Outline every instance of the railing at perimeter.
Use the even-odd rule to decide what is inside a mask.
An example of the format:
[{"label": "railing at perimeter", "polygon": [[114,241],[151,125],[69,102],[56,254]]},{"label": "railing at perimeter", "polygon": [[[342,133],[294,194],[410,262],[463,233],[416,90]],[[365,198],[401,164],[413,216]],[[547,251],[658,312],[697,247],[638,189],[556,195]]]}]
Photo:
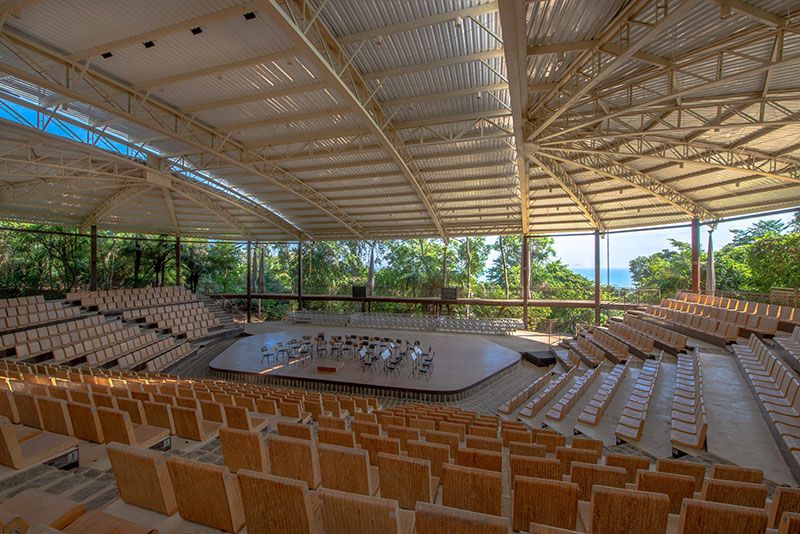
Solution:
[{"label": "railing at perimeter", "polygon": [[351,313],[321,312],[306,310],[299,310],[289,313],[290,318],[296,323],[357,327],[450,332],[459,332],[481,334],[508,335],[522,328],[522,320],[509,318],[488,319],[472,318],[464,318],[445,316],[394,314],[370,313]]}]

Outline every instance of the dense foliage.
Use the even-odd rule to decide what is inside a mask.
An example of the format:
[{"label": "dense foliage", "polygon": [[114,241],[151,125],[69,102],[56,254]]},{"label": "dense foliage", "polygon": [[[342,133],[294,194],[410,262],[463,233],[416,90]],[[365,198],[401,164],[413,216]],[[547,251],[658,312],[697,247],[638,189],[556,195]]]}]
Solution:
[{"label": "dense foliage", "polygon": [[[800,211],[790,223],[785,225],[780,220],[761,220],[742,230],[732,230],[734,237],[730,242],[714,254],[716,289],[723,291],[746,291],[767,292],[773,287],[800,288]],[[687,289],[690,285],[691,267],[691,244],[671,239],[671,247],[648,256],[640,256],[629,262],[632,278],[636,287],[654,287],[669,290]],[[701,284],[705,290],[707,252],[701,248]]]}]

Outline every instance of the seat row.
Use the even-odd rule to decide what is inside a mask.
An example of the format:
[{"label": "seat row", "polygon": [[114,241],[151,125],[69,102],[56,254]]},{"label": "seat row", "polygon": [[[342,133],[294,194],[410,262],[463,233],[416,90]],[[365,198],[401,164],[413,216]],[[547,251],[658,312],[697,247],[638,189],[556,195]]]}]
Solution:
[{"label": "seat row", "polygon": [[623,410],[615,431],[615,435],[619,441],[640,441],[649,407],[656,383],[661,364],[661,358],[654,360],[647,360],[640,372],[635,385]]},{"label": "seat row", "polygon": [[630,364],[630,360],[624,364],[618,364],[614,366],[582,412],[578,418],[579,422],[594,426],[597,425],[604,414],[607,407],[613,398],[619,386],[624,378]]},{"label": "seat row", "polygon": [[497,411],[503,414],[510,414],[522,405],[526,401],[540,390],[549,382],[552,375],[552,371],[549,371],[538,378],[531,384],[521,391],[500,407]]},{"label": "seat row", "polygon": [[782,336],[774,338],[774,342],[781,348],[788,353],[791,358],[796,362],[797,366],[795,369],[800,368],[800,325],[793,328],[791,336],[785,337]]},{"label": "seat row", "polygon": [[29,327],[41,324],[62,321],[82,315],[82,311],[77,307],[63,307],[61,304],[53,302],[48,302],[30,305],[26,305],[14,307],[0,308],[0,332]]},{"label": "seat row", "polygon": [[782,451],[790,451],[786,461],[797,465],[800,461],[800,381],[791,369],[771,350],[758,338],[751,336],[747,345],[737,344],[732,347],[738,363],[750,387],[760,402],[767,423],[771,425],[783,443]]},{"label": "seat row", "polygon": [[107,320],[101,315],[93,315],[87,317],[61,323],[22,330],[0,336],[0,351],[6,351],[20,345],[43,338],[51,338],[57,336],[62,333],[70,333],[82,330],[86,328],[104,323]]},{"label": "seat row", "polygon": [[94,291],[71,293],[67,293],[67,300],[83,307],[96,307],[100,312],[115,311],[136,308],[140,308],[184,302],[195,300],[194,294],[181,286],[169,286],[154,288],[136,288],[102,291]]},{"label": "seat row", "polygon": [[5,308],[22,306],[33,305],[45,302],[44,297],[42,294],[38,295],[21,297],[6,298],[0,299],[0,308]]},{"label": "seat row", "polygon": [[51,352],[56,349],[71,346],[75,346],[89,339],[100,337],[123,329],[123,325],[118,321],[107,322],[101,315],[91,317],[35,329],[24,330],[11,335],[20,341],[13,344],[13,355],[18,359],[23,359]]},{"label": "seat row", "polygon": [[653,317],[671,322],[675,324],[712,337],[726,343],[730,343],[734,342],[739,338],[741,327],[735,323],[720,321],[688,312],[684,312],[666,308],[661,308],[649,305],[647,309],[647,314]]},{"label": "seat row", "polygon": [[601,329],[595,328],[589,337],[590,341],[600,347],[609,358],[616,363],[625,362],[628,358],[629,348],[627,344],[611,336]]},{"label": "seat row", "polygon": [[[141,349],[136,350],[117,360],[117,366],[120,368],[130,368],[153,358],[158,355],[163,355],[176,349],[176,343],[174,338],[170,336],[159,340]],[[184,355],[189,352],[191,346],[188,346],[182,351]],[[181,346],[187,344],[182,342]],[[175,356],[180,355],[179,351]]]},{"label": "seat row", "polygon": [[610,334],[616,337],[621,341],[636,349],[642,353],[647,354],[653,351],[654,347],[654,339],[630,327],[615,321],[611,321],[608,325],[608,330]]},{"label": "seat row", "polygon": [[546,414],[546,418],[552,420],[561,421],[569,412],[581,398],[586,391],[594,382],[601,373],[601,367],[597,367],[586,371],[583,375],[576,379],[573,385]]},{"label": "seat row", "polygon": [[672,349],[674,351],[684,351],[687,349],[688,337],[675,331],[638,318],[632,315],[628,314],[623,317],[623,324],[653,339],[655,343],[662,345],[662,348]]},{"label": "seat row", "polygon": [[710,319],[719,323],[732,323],[749,332],[764,335],[775,335],[781,320],[779,314],[774,316],[761,311],[744,311],[693,303],[671,299],[664,299],[659,306],[653,306],[657,309],[671,310],[694,315]]},{"label": "seat row", "polygon": [[525,406],[519,413],[519,417],[532,418],[554,398],[556,394],[564,388],[574,377],[577,371],[578,367],[572,367],[570,370],[557,376],[554,380],[550,381],[536,397],[528,403]]},{"label": "seat row", "polygon": [[761,315],[778,319],[783,322],[799,324],[800,320],[800,314],[797,309],[790,306],[782,306],[728,298],[718,297],[693,293],[679,292],[674,300],[679,301],[683,301],[718,308]]},{"label": "seat row", "polygon": [[675,392],[673,398],[671,417],[671,425],[670,442],[674,448],[685,452],[705,448],[706,435],[708,426],[705,410],[703,395],[702,373],[700,360],[690,355],[678,355]]},{"label": "seat row", "polygon": [[588,366],[594,367],[602,364],[605,358],[605,351],[590,341],[584,335],[579,335],[574,339],[570,339],[565,342],[568,349],[573,352]]}]

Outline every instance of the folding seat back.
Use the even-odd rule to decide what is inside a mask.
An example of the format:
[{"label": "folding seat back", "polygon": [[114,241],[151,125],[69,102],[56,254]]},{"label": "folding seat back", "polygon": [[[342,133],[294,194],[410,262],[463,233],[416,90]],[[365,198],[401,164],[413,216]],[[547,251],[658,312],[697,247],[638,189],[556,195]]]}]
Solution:
[{"label": "folding seat back", "polygon": [[769,511],[769,528],[777,528],[782,517],[785,512],[796,513],[800,513],[800,489],[796,488],[792,488],[785,486],[778,486],[773,494],[772,501]]},{"label": "folding seat back", "polygon": [[169,397],[175,400],[175,405],[181,407],[196,410],[200,410],[199,400],[197,399],[178,397]]},{"label": "folding seat back", "polygon": [[704,464],[679,460],[667,459],[658,459],[656,466],[656,471],[661,472],[678,474],[692,476],[695,480],[695,492],[699,492],[702,490],[705,477],[706,467]]},{"label": "folding seat back", "polygon": [[117,405],[116,398],[111,395],[109,395],[98,393],[92,393],[91,398],[92,404],[98,407],[102,407],[114,409],[117,409]]},{"label": "folding seat back", "polygon": [[134,445],[136,440],[129,414],[121,410],[99,407],[97,411],[104,437],[107,443],[116,442],[128,445]]},{"label": "folding seat back", "polygon": [[701,494],[701,499],[707,501],[756,508],[764,508],[766,501],[768,491],[766,486],[762,484],[758,484],[712,479],[706,479]]},{"label": "folding seat back", "polygon": [[227,467],[207,464],[170,455],[166,461],[176,496],[178,511],[181,518],[225,531],[236,533],[244,527],[244,513],[239,485]]},{"label": "folding seat back", "polygon": [[175,435],[175,428],[171,406],[167,404],[155,402],[144,402],[143,407],[147,423],[152,426],[168,429],[171,435]]},{"label": "folding seat back", "polygon": [[415,509],[416,525],[415,534],[448,534],[452,533],[467,534],[506,534],[509,530],[508,520],[506,518],[451,508],[433,504],[418,502]]},{"label": "folding seat back", "polygon": [[117,408],[128,413],[133,424],[146,424],[147,422],[146,416],[141,401],[132,399],[131,398],[117,397],[116,401],[117,403]]},{"label": "folding seat back", "polygon": [[318,531],[315,527],[315,519],[313,514],[314,502],[305,482],[247,470],[240,470],[236,476],[240,485],[246,525],[250,533],[257,534],[311,534]]},{"label": "folding seat back", "polygon": [[512,484],[515,477],[519,475],[535,478],[540,478],[554,480],[561,480],[561,475],[560,460],[553,458],[549,458],[526,456],[509,455],[509,471]]},{"label": "folding seat back", "polygon": [[320,445],[318,451],[322,485],[326,488],[364,495],[373,495],[377,489],[377,485],[371,475],[368,452],[364,450],[330,445]]},{"label": "folding seat back", "polygon": [[460,424],[447,421],[444,421],[439,424],[438,430],[445,432],[453,433],[459,435],[459,441],[464,441],[466,434],[466,429],[465,425]]},{"label": "folding seat back", "polygon": [[298,423],[279,421],[277,425],[279,435],[284,436],[307,440],[313,440],[314,438],[313,429],[311,425]]},{"label": "folding seat back", "polygon": [[458,434],[440,431],[428,431],[425,435],[425,439],[427,442],[444,444],[449,446],[451,457],[455,457],[459,444],[460,439]]},{"label": "folding seat back", "polygon": [[513,530],[526,531],[531,523],[535,523],[565,529],[575,530],[578,508],[578,484],[560,481],[518,476],[513,479]]},{"label": "folding seat back", "polygon": [[594,451],[598,454],[598,458],[602,456],[603,448],[603,442],[600,440],[591,439],[587,438],[573,437],[571,447],[574,449],[585,449]]},{"label": "folding seat back", "polygon": [[509,444],[509,455],[527,456],[540,457],[544,458],[546,456],[547,450],[545,445],[531,443],[511,442]]},{"label": "folding seat back", "polygon": [[503,464],[503,458],[502,453],[470,448],[459,448],[456,452],[455,464],[463,466],[488,470],[493,471],[502,472]]},{"label": "folding seat back", "polygon": [[502,440],[498,439],[484,437],[480,437],[472,435],[466,435],[466,447],[468,448],[477,449],[501,453],[503,448]]},{"label": "folding seat back", "polygon": [[22,391],[14,391],[12,394],[18,415],[20,424],[33,428],[44,429],[40,408],[36,396]]},{"label": "folding seat back", "polygon": [[73,431],[76,438],[96,443],[105,443],[105,440],[97,410],[93,405],[74,402],[68,402],[67,407]]},{"label": "folding seat back", "polygon": [[19,424],[20,420],[19,414],[16,407],[16,403],[14,401],[12,391],[4,389],[0,389],[0,415],[9,419],[12,424]]},{"label": "folding seat back", "polygon": [[351,431],[322,427],[318,427],[318,439],[320,444],[326,444],[344,447],[355,448],[355,435]]},{"label": "folding seat back", "polygon": [[371,497],[322,488],[318,494],[322,505],[322,519],[325,534],[397,534],[402,531],[400,524],[400,516],[397,502],[389,499]]},{"label": "folding seat back", "polygon": [[66,401],[50,397],[38,397],[37,402],[39,406],[42,417],[44,429],[51,432],[68,436],[73,436],[74,432]]},{"label": "folding seat back", "polygon": [[788,512],[783,515],[779,524],[779,534],[800,534],[800,513],[794,513]]},{"label": "folding seat back", "polygon": [[370,465],[377,465],[377,455],[382,452],[385,453],[399,455],[400,453],[400,443],[398,439],[380,436],[368,435],[362,435],[362,447],[369,452]]},{"label": "folding seat back", "polygon": [[665,534],[669,518],[669,498],[662,494],[598,486],[593,491],[591,497],[592,510],[589,531],[593,534],[610,534],[623,532],[627,534]]},{"label": "folding seat back", "polygon": [[486,427],[479,425],[471,425],[469,433],[471,436],[490,439],[495,440],[498,438],[498,434],[496,426]]},{"label": "folding seat back", "polygon": [[[354,420],[364,422],[377,424],[378,422],[376,414],[373,413],[357,412],[352,414]],[[352,423],[351,426],[352,429]],[[434,426],[435,428],[435,423]]]},{"label": "folding seat back", "polygon": [[510,442],[532,443],[532,435],[529,431],[512,428],[503,428],[501,431],[503,443],[503,446],[508,447]]},{"label": "folding seat back", "polygon": [[555,453],[556,457],[560,462],[561,474],[565,475],[570,473],[572,462],[579,462],[591,464],[596,464],[600,458],[600,456],[596,451],[587,449],[582,449],[562,447],[557,447]]},{"label": "folding seat back", "polygon": [[259,413],[273,415],[279,414],[278,406],[277,402],[273,399],[268,399],[263,398],[259,399],[255,399],[255,410]]},{"label": "folding seat back", "polygon": [[226,425],[231,428],[248,431],[253,430],[250,417],[247,408],[241,406],[222,404],[225,417]]},{"label": "folding seat back", "polygon": [[501,507],[502,487],[502,473],[449,464],[443,466],[442,487],[442,504],[445,506],[494,515],[502,515]]},{"label": "folding seat back", "polygon": [[225,412],[222,404],[218,402],[201,400],[200,405],[203,419],[223,424],[223,425],[227,424],[225,417]]},{"label": "folding seat back", "polygon": [[537,433],[533,441],[538,444],[545,445],[548,453],[555,453],[556,448],[566,446],[566,436],[558,434],[542,433]]},{"label": "folding seat back", "polygon": [[259,432],[242,430],[222,426],[219,430],[219,438],[225,466],[232,472],[235,473],[242,469],[260,472],[269,472],[266,449],[263,441],[263,437]]},{"label": "folding seat back", "polygon": [[420,440],[420,434],[418,429],[402,426],[388,425],[386,429],[388,437],[398,439],[400,443],[400,449],[403,451],[407,450],[407,442],[410,440]]},{"label": "folding seat back", "polygon": [[177,512],[177,502],[165,459],[162,454],[155,451],[142,449],[116,443],[110,443],[106,449],[113,471],[120,497],[124,502],[169,516]]},{"label": "folding seat back", "polygon": [[683,503],[678,526],[678,534],[702,533],[707,534],[765,534],[767,525],[768,517],[767,511],[757,509],[692,499],[686,499]]},{"label": "folding seat back", "polygon": [[305,481],[310,489],[316,489],[320,484],[321,478],[318,454],[316,443],[311,440],[306,440],[270,434],[267,441],[268,457],[272,474],[288,478]]},{"label": "folding seat back", "polygon": [[422,435],[429,430],[435,430],[435,422],[430,420],[424,419],[411,419],[409,422],[408,427],[418,429]]},{"label": "folding seat back", "polygon": [[590,501],[592,494],[592,489],[595,485],[602,486],[607,486],[613,488],[625,488],[627,473],[625,469],[601,465],[596,465],[573,461],[570,474],[570,481],[579,485],[579,499],[585,501]]},{"label": "folding seat back", "polygon": [[749,468],[730,465],[713,465],[711,469],[709,478],[714,479],[760,484],[763,482],[763,471],[760,469]]},{"label": "folding seat back", "polygon": [[626,470],[626,483],[635,483],[637,479],[637,471],[642,470],[649,470],[651,461],[648,457],[642,456],[619,454],[607,454],[605,457],[605,465],[615,467],[619,467]]},{"label": "folding seat back", "polygon": [[377,423],[361,421],[353,419],[350,424],[351,430],[355,435],[356,442],[363,447],[363,437],[366,435],[380,435],[380,425]]},{"label": "folding seat back", "polygon": [[338,417],[325,416],[321,416],[318,418],[319,428],[330,428],[342,430],[347,430],[347,423],[346,419]]},{"label": "folding seat back", "polygon": [[300,404],[296,402],[290,402],[282,401],[279,406],[281,415],[287,417],[295,418],[299,418],[303,417],[303,412],[302,408]]},{"label": "folding seat back", "polygon": [[426,460],[430,461],[431,475],[442,479],[442,466],[450,463],[450,447],[444,444],[435,443],[412,440],[407,441],[407,452],[409,457]]},{"label": "folding seat back", "polygon": [[430,461],[415,458],[383,453],[378,453],[378,466],[380,479],[381,497],[396,500],[401,508],[413,510],[417,502],[432,503],[435,497],[438,480],[431,478]]},{"label": "folding seat back", "polygon": [[636,485],[636,490],[655,493],[659,493],[667,495],[670,501],[670,513],[675,514],[680,513],[682,503],[684,499],[692,499],[694,495],[695,480],[692,476],[667,473],[662,473],[642,470],[638,474]]}]

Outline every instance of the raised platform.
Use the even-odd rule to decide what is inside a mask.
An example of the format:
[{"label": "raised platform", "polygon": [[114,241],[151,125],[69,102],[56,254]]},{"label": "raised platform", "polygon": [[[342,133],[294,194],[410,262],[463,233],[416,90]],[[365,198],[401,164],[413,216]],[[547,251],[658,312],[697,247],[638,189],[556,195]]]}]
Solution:
[{"label": "raised platform", "polygon": [[[250,336],[240,339],[209,363],[209,367],[216,377],[293,387],[300,387],[372,395],[383,395],[437,401],[451,401],[463,398],[510,370],[521,361],[520,353],[493,343],[480,336],[465,334],[448,334],[394,330],[357,329],[294,325],[277,332]],[[356,335],[379,336],[418,342],[426,349],[431,346],[436,355],[434,369],[430,377],[418,379],[411,376],[411,360],[407,361],[398,374],[388,375],[379,370],[362,372],[356,359],[345,354],[338,363],[336,358],[315,358],[311,361],[294,361],[288,365],[283,359],[280,363],[261,363],[261,348],[307,335],[313,335],[324,330],[326,337]],[[336,367],[336,371],[327,374],[319,372],[318,366]]]}]

